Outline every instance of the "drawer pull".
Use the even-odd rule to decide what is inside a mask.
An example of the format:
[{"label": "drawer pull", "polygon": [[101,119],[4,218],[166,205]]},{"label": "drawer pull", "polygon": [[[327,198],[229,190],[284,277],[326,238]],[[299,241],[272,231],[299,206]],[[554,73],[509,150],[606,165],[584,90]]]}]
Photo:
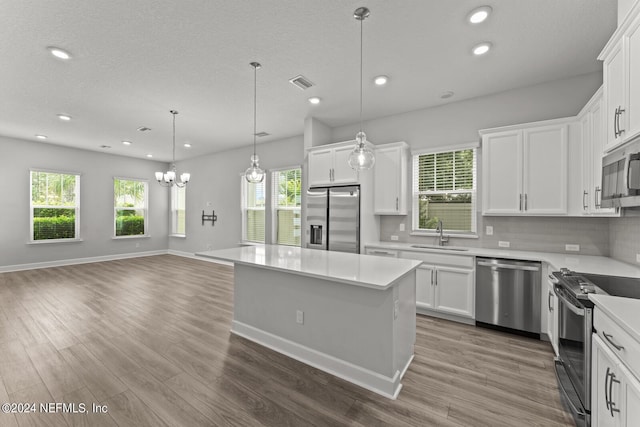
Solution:
[{"label": "drawer pull", "polygon": [[625,347],[617,344],[612,340],[613,336],[613,335],[608,334],[603,331],[603,335],[606,340],[617,350],[620,351],[620,350],[624,350]]}]

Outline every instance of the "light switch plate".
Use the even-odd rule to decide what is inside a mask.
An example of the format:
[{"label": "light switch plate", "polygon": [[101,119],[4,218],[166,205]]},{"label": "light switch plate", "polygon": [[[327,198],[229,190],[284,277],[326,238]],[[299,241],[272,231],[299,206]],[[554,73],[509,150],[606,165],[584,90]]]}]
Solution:
[{"label": "light switch plate", "polygon": [[576,244],[566,244],[565,246],[565,250],[568,251],[572,251],[579,252],[580,250],[580,246]]},{"label": "light switch plate", "polygon": [[305,323],[304,322],[304,312],[300,310],[297,310],[296,313],[296,323],[301,324]]},{"label": "light switch plate", "polygon": [[486,232],[485,230],[486,235],[493,235],[493,226],[486,226]]},{"label": "light switch plate", "polygon": [[509,248],[510,246],[510,242],[508,241],[499,241],[498,244],[499,247],[505,248]]},{"label": "light switch plate", "polygon": [[396,235],[391,235],[390,238],[392,241],[398,241],[399,239],[400,238]]}]

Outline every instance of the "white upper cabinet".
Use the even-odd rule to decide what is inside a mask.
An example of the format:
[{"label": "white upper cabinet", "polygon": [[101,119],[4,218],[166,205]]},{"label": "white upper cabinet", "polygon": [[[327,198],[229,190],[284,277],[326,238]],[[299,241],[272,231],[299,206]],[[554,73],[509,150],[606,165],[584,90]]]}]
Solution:
[{"label": "white upper cabinet", "polygon": [[355,142],[350,141],[345,143],[330,144],[312,148],[308,150],[308,186],[326,186],[331,185],[354,184],[358,184],[358,173],[349,166],[348,161],[349,155],[353,149]]},{"label": "white upper cabinet", "polygon": [[603,61],[604,98],[604,111],[606,135],[605,151],[608,151],[640,135],[640,1],[635,3],[607,44],[598,58]]},{"label": "white upper cabinet", "polygon": [[568,139],[568,119],[560,119],[549,121],[480,131],[482,139],[482,211],[484,215],[567,215]]},{"label": "white upper cabinet", "polygon": [[408,150],[408,145],[404,142],[378,145],[375,150],[374,183],[374,213],[378,215],[407,215],[407,184]]},{"label": "white upper cabinet", "polygon": [[[581,130],[580,147],[582,156],[581,181],[581,187],[574,191],[580,191],[580,207],[576,210],[569,209],[573,214],[603,216],[615,216],[619,215],[614,208],[601,208],[602,193],[601,189],[602,181],[602,161],[605,144],[603,96],[602,89],[599,89],[578,115]],[[572,162],[570,166],[570,170],[576,165]]]}]

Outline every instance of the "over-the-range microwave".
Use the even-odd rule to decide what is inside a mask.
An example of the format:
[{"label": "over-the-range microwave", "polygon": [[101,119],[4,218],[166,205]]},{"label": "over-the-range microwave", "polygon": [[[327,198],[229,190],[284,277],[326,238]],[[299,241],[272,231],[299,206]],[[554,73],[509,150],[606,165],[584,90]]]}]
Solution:
[{"label": "over-the-range microwave", "polygon": [[638,140],[619,148],[606,155],[603,159],[602,188],[601,206],[606,208],[615,207],[635,207],[640,206],[640,138]]}]

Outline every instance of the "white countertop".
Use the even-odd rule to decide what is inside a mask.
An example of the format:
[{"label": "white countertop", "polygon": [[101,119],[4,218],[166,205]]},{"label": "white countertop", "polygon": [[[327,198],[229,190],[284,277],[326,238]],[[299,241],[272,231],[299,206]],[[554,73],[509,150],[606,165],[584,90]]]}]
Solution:
[{"label": "white countertop", "polygon": [[625,298],[606,295],[599,295],[589,294],[589,299],[595,303],[597,308],[601,310],[609,316],[627,332],[638,341],[640,341],[640,317],[638,314],[640,311],[640,299]]},{"label": "white countertop", "polygon": [[404,251],[445,254],[450,255],[490,257],[527,260],[547,262],[552,265],[555,271],[565,267],[578,272],[585,273],[640,278],[640,264],[636,265],[630,264],[606,257],[563,253],[556,253],[499,249],[464,247],[464,251],[416,248],[412,247],[413,243],[379,242],[365,244],[366,248],[377,248]]},{"label": "white countertop", "polygon": [[419,266],[423,262],[414,260],[391,258],[384,258],[375,256],[309,249],[289,246],[267,245],[240,247],[196,253],[197,256],[206,257],[241,264],[276,270],[349,284],[378,289],[386,289],[393,285],[395,281]]}]

